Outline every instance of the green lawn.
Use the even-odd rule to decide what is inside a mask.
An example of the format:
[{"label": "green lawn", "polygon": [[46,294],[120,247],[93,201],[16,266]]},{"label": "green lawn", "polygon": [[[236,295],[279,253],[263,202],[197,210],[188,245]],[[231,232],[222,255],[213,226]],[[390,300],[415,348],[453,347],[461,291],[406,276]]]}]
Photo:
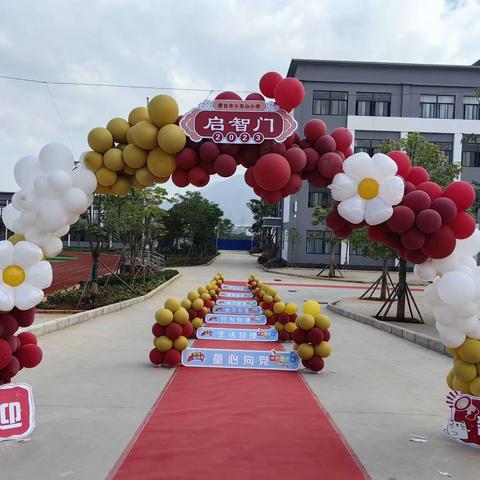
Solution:
[{"label": "green lawn", "polygon": [[58,257],[51,258],[47,258],[47,260],[51,263],[61,263],[65,261],[75,260],[78,257],[70,256],[56,256]]}]

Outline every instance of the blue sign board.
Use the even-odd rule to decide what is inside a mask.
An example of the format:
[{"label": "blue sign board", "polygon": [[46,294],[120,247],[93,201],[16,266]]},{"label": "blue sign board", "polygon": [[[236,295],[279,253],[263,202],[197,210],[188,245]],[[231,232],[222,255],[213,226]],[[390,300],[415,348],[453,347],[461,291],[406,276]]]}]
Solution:
[{"label": "blue sign board", "polygon": [[212,311],[214,313],[232,314],[255,315],[263,314],[261,306],[244,306],[246,307],[239,306],[230,306],[214,305]]},{"label": "blue sign board", "polygon": [[260,329],[219,328],[209,327],[199,327],[196,332],[197,339],[216,340],[249,341],[257,341],[261,342],[270,341],[278,341],[278,333],[276,329],[272,327]]},{"label": "blue sign board", "polygon": [[242,292],[224,291],[220,291],[219,293],[219,297],[230,298],[253,298],[253,294],[250,292]]},{"label": "blue sign board", "polygon": [[299,358],[296,352],[292,351],[268,351],[246,350],[212,349],[191,347],[182,351],[182,365],[190,367],[223,368],[250,369],[271,370],[296,371],[299,367]]},{"label": "blue sign board", "polygon": [[222,290],[226,290],[242,292],[249,292],[250,290],[251,289],[247,286],[235,285],[226,284],[222,284]]},{"label": "blue sign board", "polygon": [[217,300],[216,300],[215,304],[221,306],[257,306],[257,301],[255,300],[243,300],[223,299],[219,299]]},{"label": "blue sign board", "polygon": [[263,315],[240,315],[210,314],[205,315],[205,323],[227,324],[248,325],[252,325],[257,326],[266,324],[266,317]]}]

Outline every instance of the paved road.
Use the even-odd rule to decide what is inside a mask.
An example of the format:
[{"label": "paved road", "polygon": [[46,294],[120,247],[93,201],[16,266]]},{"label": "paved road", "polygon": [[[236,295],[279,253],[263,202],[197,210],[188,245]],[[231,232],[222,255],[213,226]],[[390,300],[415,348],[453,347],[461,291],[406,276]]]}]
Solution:
[{"label": "paved road", "polygon": [[[246,279],[251,272],[277,286],[283,299],[300,302],[309,298],[325,301],[357,295],[361,290],[343,284],[337,288],[322,288],[285,285],[290,283],[328,285],[329,282],[282,277],[260,271],[251,257],[241,253],[224,253],[211,266],[182,268],[182,277],[156,296],[142,303],[71,328],[41,337],[40,342],[45,352],[45,360],[37,369],[22,372],[17,378],[34,386],[38,425],[29,442],[0,444],[0,478],[9,480],[40,479],[103,479],[112,467],[170,378],[172,370],[150,367],[147,361],[152,339],[150,331],[154,311],[169,296],[181,296],[221,270],[229,279]],[[467,480],[478,478],[478,451],[452,443],[440,430],[448,415],[444,399],[446,392],[444,377],[450,362],[447,358],[383,332],[332,314],[334,355],[328,359],[326,369],[319,375],[305,374],[304,378],[326,408],[372,477],[379,480],[442,479],[438,471],[448,472],[457,479]],[[428,443],[413,443],[408,440],[411,433],[429,436]]]}]

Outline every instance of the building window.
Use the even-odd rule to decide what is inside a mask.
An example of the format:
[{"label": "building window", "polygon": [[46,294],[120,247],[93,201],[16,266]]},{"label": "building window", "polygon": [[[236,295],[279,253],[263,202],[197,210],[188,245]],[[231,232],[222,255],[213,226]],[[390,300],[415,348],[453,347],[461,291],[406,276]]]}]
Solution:
[{"label": "building window", "polygon": [[450,119],[454,118],[454,110],[455,96],[435,95],[420,95],[421,118],[433,118]]},{"label": "building window", "polygon": [[463,100],[464,115],[464,119],[476,120],[480,119],[479,99],[476,97],[464,97]]},{"label": "building window", "polygon": [[[306,254],[331,254],[332,250],[332,245],[329,240],[332,236],[332,232],[328,231],[307,231],[306,248]],[[338,254],[340,253],[340,243],[335,246],[335,253]]]},{"label": "building window", "polygon": [[390,116],[391,94],[389,93],[369,93],[357,92],[356,115],[363,116]]},{"label": "building window", "polygon": [[347,92],[325,91],[313,91],[313,114],[318,115],[347,116],[347,108],[348,94]]},{"label": "building window", "polygon": [[453,146],[452,142],[431,142],[436,145],[447,158],[448,159],[448,163],[450,164],[452,163],[453,155]]},{"label": "building window", "polygon": [[361,246],[353,247],[350,243],[349,245],[349,249],[348,251],[350,256],[364,256],[365,252],[365,246]]},{"label": "building window", "polygon": [[354,146],[354,153],[363,152],[367,153],[368,155],[372,156],[376,153],[380,153],[379,145],[385,142],[387,140],[371,139],[355,139]]},{"label": "building window", "polygon": [[325,190],[309,192],[308,207],[312,208],[319,205],[331,206],[332,200],[328,190],[325,189]]},{"label": "building window", "polygon": [[462,154],[462,166],[467,167],[479,167],[480,165],[480,152],[474,151],[463,151]]}]

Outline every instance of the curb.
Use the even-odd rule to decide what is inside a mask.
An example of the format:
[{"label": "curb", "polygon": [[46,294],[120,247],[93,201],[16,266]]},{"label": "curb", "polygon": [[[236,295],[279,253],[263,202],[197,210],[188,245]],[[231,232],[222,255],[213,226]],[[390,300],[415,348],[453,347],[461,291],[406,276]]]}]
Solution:
[{"label": "curb", "polygon": [[219,253],[215,256],[208,262],[206,264],[200,265],[198,266],[208,266],[214,262],[217,258],[219,255],[220,257],[220,253]]},{"label": "curb", "polygon": [[180,277],[182,273],[177,273],[176,275],[146,294],[142,296],[137,297],[109,305],[56,319],[50,320],[36,325],[34,324],[22,331],[28,331],[34,334],[38,337],[46,334],[67,328],[87,321],[105,314],[121,310],[146,300],[165,288]]},{"label": "curb", "polygon": [[441,354],[451,357],[451,355],[440,340],[408,329],[397,325],[393,325],[379,320],[373,317],[355,313],[338,307],[333,304],[328,304],[327,308],[336,313],[353,320],[373,327],[399,337],[423,347]]}]

